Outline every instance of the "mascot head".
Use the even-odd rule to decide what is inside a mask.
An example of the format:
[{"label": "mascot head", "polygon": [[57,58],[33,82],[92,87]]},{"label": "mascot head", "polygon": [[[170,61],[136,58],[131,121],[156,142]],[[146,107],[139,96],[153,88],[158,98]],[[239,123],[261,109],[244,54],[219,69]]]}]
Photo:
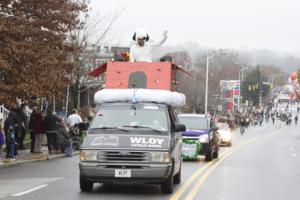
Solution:
[{"label": "mascot head", "polygon": [[149,41],[149,36],[145,30],[141,29],[137,29],[134,34],[133,36],[133,40],[140,46],[144,46],[145,44],[145,42]]}]

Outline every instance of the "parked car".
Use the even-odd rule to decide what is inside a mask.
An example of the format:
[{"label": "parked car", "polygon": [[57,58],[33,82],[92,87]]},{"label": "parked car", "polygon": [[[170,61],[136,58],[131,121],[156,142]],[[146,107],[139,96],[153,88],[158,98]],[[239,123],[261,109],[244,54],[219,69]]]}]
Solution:
[{"label": "parked car", "polygon": [[226,123],[220,123],[220,122],[215,125],[219,128],[218,131],[220,138],[220,145],[229,146],[233,145],[232,144],[232,132],[228,124]]},{"label": "parked car", "polygon": [[178,117],[180,123],[186,125],[186,131],[182,133],[183,145],[183,155],[182,155],[184,159],[197,159],[199,155],[205,156],[205,161],[210,161],[214,158],[218,158],[219,150],[219,137],[217,131],[218,127],[215,127],[210,117],[205,115],[195,114],[179,114]]}]

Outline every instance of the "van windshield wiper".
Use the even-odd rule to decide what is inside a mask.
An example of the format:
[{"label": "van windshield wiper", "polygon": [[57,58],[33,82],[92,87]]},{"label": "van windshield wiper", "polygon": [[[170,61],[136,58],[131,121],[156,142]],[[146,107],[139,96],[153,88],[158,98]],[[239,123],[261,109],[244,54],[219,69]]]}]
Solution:
[{"label": "van windshield wiper", "polygon": [[144,126],[134,125],[136,126],[125,125],[121,127],[130,128],[137,128],[135,129],[139,128],[148,129],[154,131],[158,133],[162,133],[164,132],[150,127]]},{"label": "van windshield wiper", "polygon": [[104,127],[93,128],[89,130],[98,130],[96,129],[109,130],[109,129],[112,130],[120,130],[126,132],[130,132],[128,130],[120,128],[121,127],[112,127],[102,126]]}]

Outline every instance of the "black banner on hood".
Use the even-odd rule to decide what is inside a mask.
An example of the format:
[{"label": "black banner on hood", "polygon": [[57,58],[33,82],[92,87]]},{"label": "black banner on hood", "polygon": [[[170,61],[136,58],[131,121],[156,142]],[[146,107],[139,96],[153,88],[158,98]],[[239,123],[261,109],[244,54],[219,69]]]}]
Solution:
[{"label": "black banner on hood", "polygon": [[169,147],[169,138],[168,136],[146,135],[121,135],[115,134],[117,135],[98,134],[94,134],[92,135],[88,135],[84,140],[83,144],[83,148],[100,149],[121,149],[125,148],[132,149],[163,149],[167,150]]}]

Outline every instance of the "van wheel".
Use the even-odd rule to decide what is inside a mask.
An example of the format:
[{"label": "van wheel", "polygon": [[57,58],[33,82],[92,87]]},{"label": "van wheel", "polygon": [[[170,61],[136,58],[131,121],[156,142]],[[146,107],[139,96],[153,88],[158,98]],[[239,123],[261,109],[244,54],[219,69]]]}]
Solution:
[{"label": "van wheel", "polygon": [[213,154],[213,158],[218,158],[219,152],[217,149]]},{"label": "van wheel", "polygon": [[211,161],[213,158],[213,151],[211,146],[209,146],[205,156],[205,160],[207,161]]},{"label": "van wheel", "polygon": [[181,182],[181,165],[180,163],[180,168],[178,173],[174,176],[174,184],[180,184]]},{"label": "van wheel", "polygon": [[81,191],[86,192],[92,192],[93,188],[93,182],[89,181],[87,181],[83,180],[80,176],[80,187]]},{"label": "van wheel", "polygon": [[173,164],[171,172],[168,178],[162,183],[161,184],[161,189],[162,193],[169,194],[171,194],[173,191],[173,174],[174,166]]}]

